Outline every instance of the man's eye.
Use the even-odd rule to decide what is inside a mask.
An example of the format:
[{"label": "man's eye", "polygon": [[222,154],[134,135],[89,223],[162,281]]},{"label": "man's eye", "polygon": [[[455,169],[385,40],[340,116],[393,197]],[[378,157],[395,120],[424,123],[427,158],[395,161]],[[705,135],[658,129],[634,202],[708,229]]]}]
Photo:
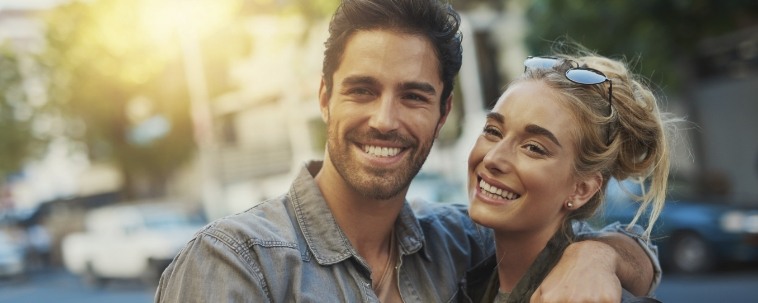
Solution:
[{"label": "man's eye", "polygon": [[371,95],[372,93],[369,89],[363,88],[353,88],[349,90],[348,91],[349,94],[358,95]]},{"label": "man's eye", "polygon": [[502,137],[500,130],[493,126],[489,125],[485,125],[485,126],[482,132],[484,136],[490,136],[498,138]]},{"label": "man's eye", "polygon": [[417,101],[421,101],[426,102],[428,99],[424,96],[417,94],[410,93],[405,95],[404,98],[405,99]]}]

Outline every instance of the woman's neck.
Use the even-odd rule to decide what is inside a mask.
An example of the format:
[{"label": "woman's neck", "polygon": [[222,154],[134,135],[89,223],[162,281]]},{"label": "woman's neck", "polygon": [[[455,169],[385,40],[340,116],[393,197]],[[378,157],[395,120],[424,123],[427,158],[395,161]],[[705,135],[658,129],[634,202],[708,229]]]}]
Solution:
[{"label": "woman's neck", "polygon": [[500,290],[506,292],[511,292],[520,280],[529,269],[555,233],[558,229],[545,229],[541,231],[532,233],[525,233],[522,231],[512,233],[495,231],[496,251],[498,277],[500,284]]}]

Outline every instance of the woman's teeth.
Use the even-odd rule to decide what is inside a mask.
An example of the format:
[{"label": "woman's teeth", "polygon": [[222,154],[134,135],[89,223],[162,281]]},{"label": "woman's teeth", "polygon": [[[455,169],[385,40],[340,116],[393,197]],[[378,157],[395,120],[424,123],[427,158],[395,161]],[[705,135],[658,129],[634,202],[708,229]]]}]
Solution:
[{"label": "woman's teeth", "polygon": [[482,191],[483,192],[490,195],[493,198],[512,200],[516,199],[520,197],[518,194],[501,189],[494,186],[488,183],[481,179],[479,185]]}]

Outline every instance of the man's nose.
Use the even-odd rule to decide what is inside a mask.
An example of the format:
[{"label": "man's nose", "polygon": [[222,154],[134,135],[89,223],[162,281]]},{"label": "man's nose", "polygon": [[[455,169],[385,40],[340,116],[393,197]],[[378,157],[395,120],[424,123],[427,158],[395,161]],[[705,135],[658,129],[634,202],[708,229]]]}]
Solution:
[{"label": "man's nose", "polygon": [[392,96],[383,96],[376,100],[377,104],[373,108],[369,122],[369,126],[377,130],[382,133],[386,133],[395,130],[399,127],[399,118],[400,110],[399,105]]}]

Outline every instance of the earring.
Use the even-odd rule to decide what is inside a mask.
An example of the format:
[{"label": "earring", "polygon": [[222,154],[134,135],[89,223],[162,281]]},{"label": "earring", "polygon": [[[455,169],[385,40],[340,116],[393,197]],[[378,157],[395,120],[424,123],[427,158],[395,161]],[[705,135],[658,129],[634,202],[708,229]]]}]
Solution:
[{"label": "earring", "polygon": [[567,208],[571,209],[572,207],[573,209],[573,204],[570,200],[568,203],[567,201]]}]

